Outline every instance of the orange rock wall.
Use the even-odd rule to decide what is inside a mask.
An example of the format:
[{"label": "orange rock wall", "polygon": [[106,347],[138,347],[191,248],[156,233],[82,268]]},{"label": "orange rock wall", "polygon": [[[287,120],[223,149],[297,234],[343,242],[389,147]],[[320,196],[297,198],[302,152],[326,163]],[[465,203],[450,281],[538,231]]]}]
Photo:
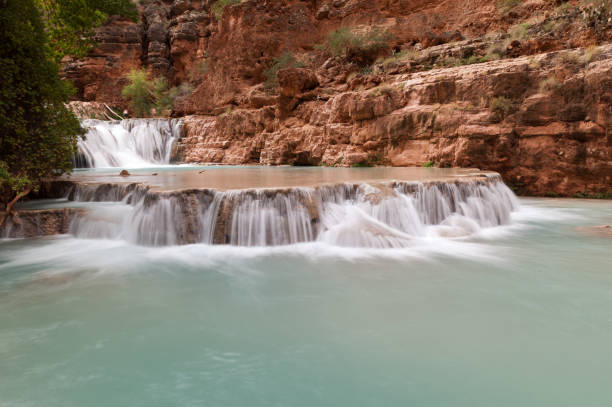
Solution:
[{"label": "orange rock wall", "polygon": [[[98,31],[98,48],[81,61],[65,61],[64,74],[76,84],[80,100],[104,102],[123,109],[128,104],[121,96],[125,73],[133,67],[147,67],[156,75],[164,75],[175,85],[188,82],[195,88],[189,96],[177,101],[173,115],[185,117],[186,133],[174,156],[181,161],[239,164],[350,165],[422,165],[429,160],[441,166],[478,167],[499,172],[521,194],[612,193],[611,119],[612,81],[612,25],[593,25],[578,8],[571,14],[561,15],[554,0],[526,0],[507,13],[499,9],[495,0],[248,0],[227,7],[218,18],[211,9],[214,0],[143,0],[141,4],[141,22],[133,23],[114,18]],[[419,46],[427,51],[420,62],[365,66],[332,57],[316,49],[329,32],[343,25],[359,31],[377,27],[390,33],[386,54]],[[438,62],[450,57],[457,59],[484,52],[491,44],[489,37],[525,20],[538,27],[519,41],[508,41],[508,59],[470,65],[441,67]],[[278,72],[278,89],[264,90],[265,71],[282,52],[291,52],[305,67],[298,69],[288,68]],[[495,98],[505,98],[510,104],[502,118],[492,105]],[[599,44],[595,59],[587,56],[587,46]],[[542,82],[554,78],[554,89],[542,89]]]}]

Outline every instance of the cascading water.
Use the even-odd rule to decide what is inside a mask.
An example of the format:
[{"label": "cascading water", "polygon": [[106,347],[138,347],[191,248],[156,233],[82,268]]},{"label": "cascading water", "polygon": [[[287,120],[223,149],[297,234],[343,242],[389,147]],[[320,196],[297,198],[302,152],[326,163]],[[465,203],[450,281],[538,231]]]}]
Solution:
[{"label": "cascading water", "polygon": [[81,238],[104,238],[123,239],[138,244],[157,246],[197,243],[245,246],[274,246],[317,241],[339,246],[381,248],[408,247],[414,239],[431,236],[448,237],[467,236],[485,228],[508,224],[513,210],[518,209],[518,200],[498,176],[486,179],[427,183],[413,182],[396,182],[384,184],[345,184],[307,188],[218,191],[205,189],[162,193],[151,191],[146,187],[135,185],[77,185],[69,198],[79,201],[121,201],[121,203],[90,209],[87,214],[75,220],[71,227],[71,233]]},{"label": "cascading water", "polygon": [[86,137],[78,142],[78,153],[74,163],[76,168],[100,168],[111,167],[134,168],[169,164],[173,142],[180,138],[183,122],[179,119],[127,119],[120,121],[105,121],[89,119],[81,123],[87,130]]}]

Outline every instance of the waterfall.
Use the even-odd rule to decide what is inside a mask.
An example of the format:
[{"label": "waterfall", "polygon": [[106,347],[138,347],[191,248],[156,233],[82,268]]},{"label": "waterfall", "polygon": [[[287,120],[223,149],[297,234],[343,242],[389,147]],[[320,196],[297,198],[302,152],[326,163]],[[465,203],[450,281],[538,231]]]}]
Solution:
[{"label": "waterfall", "polygon": [[510,223],[512,211],[518,208],[518,199],[498,176],[487,179],[453,181],[344,184],[311,188],[236,190],[229,191],[197,190],[166,192],[155,192],[142,185],[76,185],[68,199],[91,202],[116,202],[110,205],[102,205],[89,209],[86,214],[74,220],[70,232],[77,237],[123,239],[137,244],[159,246],[197,243],[245,246],[275,246],[318,241],[339,246],[381,248],[409,247],[414,239],[430,237],[459,237],[468,236],[483,229]]},{"label": "waterfall", "polygon": [[87,130],[85,138],[78,141],[78,154],[74,161],[75,167],[89,167],[98,168],[111,167],[134,168],[169,164],[173,142],[180,138],[183,122],[179,119],[128,119],[120,121],[104,121],[91,119],[82,121],[83,127]]}]

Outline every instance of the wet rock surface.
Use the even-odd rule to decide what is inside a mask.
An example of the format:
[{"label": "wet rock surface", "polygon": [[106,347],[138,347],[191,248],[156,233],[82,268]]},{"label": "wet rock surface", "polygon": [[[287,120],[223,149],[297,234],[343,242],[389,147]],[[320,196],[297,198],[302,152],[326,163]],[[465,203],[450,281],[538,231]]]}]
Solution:
[{"label": "wet rock surface", "polygon": [[[440,225],[444,228],[452,227],[458,215],[466,219],[462,226],[452,228],[454,234],[460,236],[472,233],[479,228],[497,226],[509,223],[511,211],[519,207],[516,198],[496,174],[475,174],[454,179],[425,181],[390,181],[328,184],[311,187],[302,187],[223,190],[209,189],[185,189],[173,191],[158,191],[144,184],[130,183],[84,183],[63,181],[56,187],[50,185],[40,196],[46,198],[55,198],[60,192],[71,201],[87,203],[96,202],[112,202],[116,210],[118,202],[132,207],[129,211],[121,208],[116,211],[95,207],[76,211],[68,209],[41,211],[29,211],[27,216],[33,226],[24,227],[20,236],[9,228],[4,232],[11,237],[44,235],[69,232],[76,237],[125,239],[130,242],[150,246],[162,246],[198,243],[249,246],[272,246],[314,241],[318,239],[332,239],[342,245],[388,248],[408,246],[411,236],[420,236],[425,225]],[[355,231],[345,234],[343,223],[352,224],[356,207],[362,212],[364,226],[354,241]],[[380,226],[381,221],[389,226]]]},{"label": "wet rock surface", "polygon": [[9,218],[5,224],[0,229],[0,237],[5,238],[26,238],[64,234],[68,233],[72,221],[78,216],[82,215],[84,211],[80,209],[70,208],[62,208],[58,209],[26,210],[19,211],[18,222],[17,225],[12,218]]}]

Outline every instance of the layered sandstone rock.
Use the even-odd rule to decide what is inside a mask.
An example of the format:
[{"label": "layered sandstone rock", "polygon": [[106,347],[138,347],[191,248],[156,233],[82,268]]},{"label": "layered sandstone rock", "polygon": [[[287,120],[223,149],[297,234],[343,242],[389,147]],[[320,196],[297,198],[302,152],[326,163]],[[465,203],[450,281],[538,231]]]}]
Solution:
[{"label": "layered sandstone rock", "polygon": [[83,213],[83,210],[72,208],[61,208],[59,209],[27,210],[19,211],[19,223],[16,225],[11,217],[0,229],[0,237],[7,238],[24,238],[46,236],[68,233],[70,224],[73,219]]},{"label": "layered sandstone rock", "polygon": [[[444,69],[387,77],[385,83],[364,91],[347,91],[330,97],[320,90],[313,96],[293,88],[302,81],[295,79],[288,88],[282,88],[275,107],[265,106],[258,109],[237,109],[218,116],[190,116],[185,118],[186,162],[197,162],[320,165],[389,164],[399,166],[421,165],[429,160],[444,166],[477,167],[499,171],[506,181],[525,193],[540,194],[551,192],[568,195],[578,192],[607,192],[612,184],[612,160],[611,149],[612,45],[602,46],[596,60],[585,62],[585,50],[565,51]],[[284,94],[293,94],[291,100],[300,100],[287,119],[278,112],[288,110]],[[495,99],[507,102],[507,111],[495,110]],[[551,90],[541,86],[552,83]]]},{"label": "layered sandstone rock", "polygon": [[121,90],[128,83],[124,76],[130,69],[139,67],[141,63],[142,51],[142,27],[138,24],[128,20],[113,17],[98,29],[95,38],[97,45],[88,57],[78,60],[67,58],[63,61],[63,75],[74,84],[77,90],[77,99],[85,101],[94,101],[107,103],[114,106],[125,108],[127,104],[121,95]]},{"label": "layered sandstone rock", "polygon": [[[119,95],[129,68],[144,66],[158,75],[166,75],[173,85],[189,82],[195,91],[175,104],[174,116],[185,116],[186,137],[175,146],[173,156],[178,161],[194,162],[320,165],[421,165],[428,160],[444,166],[473,166],[498,171],[521,193],[560,194],[611,192],[610,82],[612,22],[577,0],[559,9],[556,1],[528,0],[507,11],[496,0],[452,1],[327,0],[323,1],[274,0],[243,1],[227,6],[219,16],[214,14],[211,0],[142,0],[139,24],[113,18],[98,32],[98,46],[87,59],[66,62],[65,75],[76,83],[80,99],[107,103],[124,109],[127,103]],[[333,56],[314,47],[324,41],[328,33],[342,25],[360,33],[376,28],[390,33],[385,53],[414,53],[410,60],[391,57],[370,65],[357,58]],[[304,68],[280,69],[275,77],[278,88],[270,89],[263,84],[275,57],[291,52]],[[454,67],[488,58],[496,52],[506,54],[503,60]],[[604,45],[597,49],[588,49],[594,44]]]}]

